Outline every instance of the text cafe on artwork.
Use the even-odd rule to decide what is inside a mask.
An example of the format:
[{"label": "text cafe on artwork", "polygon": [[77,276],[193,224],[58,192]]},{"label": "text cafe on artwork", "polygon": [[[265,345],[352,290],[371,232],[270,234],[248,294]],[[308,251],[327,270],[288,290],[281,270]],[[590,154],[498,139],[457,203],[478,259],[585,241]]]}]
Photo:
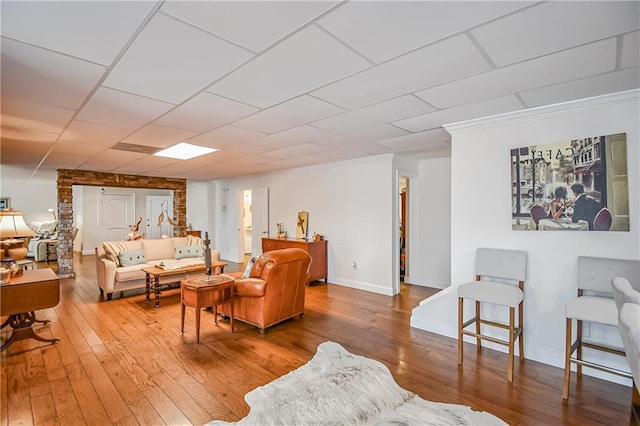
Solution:
[{"label": "text cafe on artwork", "polygon": [[605,135],[515,148],[511,150],[512,230],[593,231],[629,231],[629,205],[627,167],[626,133]]}]

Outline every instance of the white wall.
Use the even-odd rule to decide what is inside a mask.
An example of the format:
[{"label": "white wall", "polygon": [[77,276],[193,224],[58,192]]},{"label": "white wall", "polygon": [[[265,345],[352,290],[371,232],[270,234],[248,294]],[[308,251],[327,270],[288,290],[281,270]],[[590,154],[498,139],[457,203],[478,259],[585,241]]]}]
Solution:
[{"label": "white wall", "polygon": [[[411,326],[453,337],[457,335],[457,285],[474,279],[475,250],[479,247],[492,247],[524,250],[528,252],[528,277],[525,285],[524,322],[525,358],[564,368],[565,317],[564,304],[576,295],[576,265],[578,255],[587,256],[640,259],[639,200],[640,196],[639,169],[640,159],[638,118],[640,114],[637,90],[628,92],[504,115],[446,127],[452,133],[451,194],[451,287],[426,300],[413,311]],[[511,230],[510,148],[622,132],[626,132],[631,223],[631,232],[540,232]],[[616,328],[591,328],[590,332],[610,342],[621,342]],[[625,360],[615,356],[597,355],[594,360],[607,358],[607,364],[626,369]],[[616,381],[620,378],[585,368],[585,373]],[[505,321],[506,312],[490,310],[490,315]],[[506,347],[498,346],[504,352]]]},{"label": "white wall", "polygon": [[6,179],[3,175],[0,185],[0,197],[11,197],[11,207],[15,210],[23,211],[24,220],[28,225],[34,222],[53,221],[53,216],[47,209],[54,209],[57,217],[57,184],[55,179],[49,180],[28,179],[20,180]]},{"label": "white wall", "polygon": [[191,224],[194,230],[201,230],[203,239],[207,231],[209,234],[209,238],[212,240],[215,221],[214,216],[215,207],[213,197],[215,185],[210,182],[187,182],[186,199],[187,224]]},{"label": "white wall", "polygon": [[451,158],[438,158],[421,161],[419,171],[419,179],[411,179],[409,186],[409,214],[408,265],[404,282],[437,288],[444,288],[450,285],[451,279],[451,209]]},{"label": "white wall", "polygon": [[[323,234],[328,241],[329,282],[384,294],[392,294],[393,270],[393,209],[397,209],[397,199],[393,197],[393,186],[392,155],[384,155],[364,159],[326,164],[245,177],[216,181],[215,211],[215,247],[221,250],[221,258],[240,263],[238,256],[238,197],[243,189],[269,188],[269,219],[271,236],[276,236],[276,221],[282,221],[290,236],[295,236],[298,211],[309,211],[309,237],[315,232]],[[357,264],[357,269],[351,268],[354,260]]]}]

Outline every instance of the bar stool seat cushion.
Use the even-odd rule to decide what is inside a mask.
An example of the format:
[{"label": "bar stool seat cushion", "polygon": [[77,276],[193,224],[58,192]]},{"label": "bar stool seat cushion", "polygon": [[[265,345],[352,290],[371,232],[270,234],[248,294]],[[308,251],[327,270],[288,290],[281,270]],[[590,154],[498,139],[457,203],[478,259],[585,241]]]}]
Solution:
[{"label": "bar stool seat cushion", "polygon": [[488,280],[481,280],[463,284],[458,287],[458,297],[505,306],[512,307],[516,307],[523,299],[523,292],[516,286]]},{"label": "bar stool seat cushion", "polygon": [[565,304],[565,317],[573,319],[593,322],[613,326],[618,326],[618,311],[614,299],[604,297],[588,296],[581,296],[570,301]]}]

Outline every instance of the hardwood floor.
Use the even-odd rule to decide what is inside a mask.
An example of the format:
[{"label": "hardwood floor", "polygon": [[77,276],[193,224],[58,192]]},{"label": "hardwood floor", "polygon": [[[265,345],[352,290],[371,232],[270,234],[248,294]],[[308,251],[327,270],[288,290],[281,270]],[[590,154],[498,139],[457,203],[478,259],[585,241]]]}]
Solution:
[{"label": "hardwood floor", "polygon": [[[55,308],[37,312],[39,318],[51,319],[51,323],[36,328],[40,335],[62,339],[54,346],[30,340],[18,342],[1,353],[0,398],[0,420],[3,425],[33,424],[48,425],[202,424],[214,419],[235,421],[249,413],[243,397],[249,391],[289,372],[307,362],[321,342],[329,340],[338,342],[351,352],[379,360],[389,368],[399,385],[429,400],[466,405],[495,414],[510,424],[535,425],[620,425],[629,423],[631,388],[586,376],[577,387],[573,376],[568,404],[561,399],[563,370],[527,360],[522,365],[516,361],[513,385],[506,381],[506,354],[486,349],[479,353],[470,344],[466,348],[463,369],[457,366],[457,342],[452,339],[411,328],[409,322],[412,308],[435,290],[423,287],[403,285],[400,296],[390,297],[333,285],[317,284],[308,288],[304,318],[287,321],[271,328],[263,335],[255,328],[238,321],[233,335],[224,319],[215,327],[211,312],[202,312],[201,344],[195,344],[195,314],[188,307],[184,335],[180,331],[180,306],[179,289],[163,290],[160,309],[153,309],[153,303],[145,303],[143,291],[129,292],[106,303],[96,285],[94,256],[76,256],[74,265],[78,277],[61,281],[61,302]],[[227,271],[242,270],[242,265],[230,264]],[[3,342],[9,336],[6,329],[2,333]]]}]

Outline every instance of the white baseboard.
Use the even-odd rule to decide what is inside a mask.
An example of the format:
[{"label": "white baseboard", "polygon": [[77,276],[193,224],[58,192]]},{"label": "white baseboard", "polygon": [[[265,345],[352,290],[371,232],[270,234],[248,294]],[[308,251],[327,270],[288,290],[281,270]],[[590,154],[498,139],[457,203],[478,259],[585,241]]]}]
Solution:
[{"label": "white baseboard", "polygon": [[346,287],[353,288],[357,289],[385,295],[392,296],[392,289],[379,286],[373,285],[369,283],[361,282],[339,277],[333,277],[331,282],[337,285],[341,285]]}]

